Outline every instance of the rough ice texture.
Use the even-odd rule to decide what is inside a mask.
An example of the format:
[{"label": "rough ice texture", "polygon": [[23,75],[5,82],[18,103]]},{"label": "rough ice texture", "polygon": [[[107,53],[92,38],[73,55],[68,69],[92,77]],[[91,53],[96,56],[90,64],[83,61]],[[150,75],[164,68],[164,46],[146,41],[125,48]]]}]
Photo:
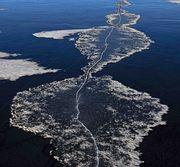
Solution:
[{"label": "rough ice texture", "polygon": [[[95,67],[92,71],[92,73],[95,73],[103,69],[103,67],[110,63],[116,63],[124,58],[125,58],[132,55],[137,52],[139,52],[145,49],[148,49],[152,41],[144,33],[130,27],[128,26],[135,24],[141,16],[133,14],[127,12],[123,10],[122,13],[120,22],[116,20],[119,20],[119,15],[117,14],[112,14],[107,16],[107,22],[114,27],[114,29],[109,39],[108,40],[108,48],[106,52],[104,53],[103,58]],[[79,38],[76,42],[76,47],[80,50],[83,55],[87,56],[88,59],[91,60],[88,66],[84,67],[83,70],[85,71],[93,65],[98,60],[101,55],[101,54],[104,49],[104,42],[107,35],[111,29],[112,27],[110,26],[108,27],[98,27],[93,29],[86,32],[81,33]]]},{"label": "rough ice texture", "polygon": [[12,58],[18,56],[18,54],[12,54],[1,52],[0,53],[0,80],[9,80],[14,81],[20,78],[20,77],[33,75],[38,74],[42,74],[47,73],[56,72],[59,70],[46,69],[43,67],[41,67],[36,63],[29,60],[21,59],[14,59]]},{"label": "rough ice texture", "polygon": [[76,34],[76,33],[85,32],[91,29],[73,29],[71,30],[61,30],[49,31],[45,31],[37,33],[34,33],[33,36],[41,38],[45,38],[60,39],[64,39],[64,37],[66,37]]},{"label": "rough ice texture", "polygon": [[120,18],[118,13],[111,14],[106,16],[107,20],[107,22],[108,24],[116,26],[117,25],[118,27],[120,23],[123,26],[128,26],[136,24],[139,19],[140,19],[140,15],[133,14],[128,12],[124,10],[122,10],[120,14],[121,16]]},{"label": "rough ice texture", "polygon": [[[127,87],[116,81],[114,81],[109,77],[102,77],[100,78],[91,78],[81,93],[80,106],[81,113],[80,117],[80,121],[84,123],[91,131],[95,138],[100,151],[100,166],[117,167],[134,167],[140,165],[139,156],[140,153],[135,150],[144,137],[152,127],[165,123],[160,120],[162,115],[167,112],[167,106],[160,104],[159,99],[153,98],[148,94],[137,91]],[[56,159],[58,159],[61,164],[71,166],[76,165],[93,167],[95,163],[95,155],[93,141],[91,141],[90,135],[78,121],[74,119],[76,113],[75,106],[75,100],[74,95],[78,88],[79,83],[81,83],[81,78],[75,79],[70,79],[40,86],[17,94],[13,101],[12,110],[12,115],[11,124],[16,127],[35,133],[46,138],[51,138],[56,149],[52,152]]]}]

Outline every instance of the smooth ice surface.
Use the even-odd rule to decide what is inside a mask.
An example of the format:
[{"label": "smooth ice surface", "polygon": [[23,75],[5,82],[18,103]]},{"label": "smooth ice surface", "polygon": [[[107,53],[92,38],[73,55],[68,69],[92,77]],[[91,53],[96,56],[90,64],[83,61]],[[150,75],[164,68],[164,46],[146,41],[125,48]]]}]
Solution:
[{"label": "smooth ice surface", "polygon": [[0,52],[0,80],[9,80],[14,81],[20,78],[20,77],[33,75],[38,74],[42,74],[47,73],[56,72],[59,70],[45,69],[45,68],[40,66],[35,62],[29,60],[21,59],[14,58],[19,55],[17,54],[12,54],[8,53]]},{"label": "smooth ice surface", "polygon": [[59,30],[51,31],[47,31],[36,33],[33,34],[33,36],[41,38],[45,38],[60,39],[64,39],[64,37],[70,36],[76,34],[76,33],[85,32],[91,29],[73,29],[71,30]]}]

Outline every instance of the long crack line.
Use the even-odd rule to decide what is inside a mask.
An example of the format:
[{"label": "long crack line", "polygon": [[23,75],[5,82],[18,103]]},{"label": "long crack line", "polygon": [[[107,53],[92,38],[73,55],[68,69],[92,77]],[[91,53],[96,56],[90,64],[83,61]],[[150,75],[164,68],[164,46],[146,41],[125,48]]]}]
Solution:
[{"label": "long crack line", "polygon": [[[84,87],[88,80],[91,73],[91,72],[96,65],[100,62],[101,62],[102,59],[108,48],[108,40],[113,32],[113,31],[115,27],[113,26],[111,26],[111,28],[109,32],[104,41],[104,49],[101,54],[99,59],[89,68],[85,74],[85,78],[83,82],[79,88],[76,93],[76,106],[77,114],[75,118],[75,120],[76,120],[84,127],[85,131],[87,131],[90,135],[92,140],[93,140],[96,152],[96,167],[99,167],[99,149],[97,145],[96,139],[94,137],[92,133],[84,124],[84,123],[79,120],[80,111],[79,107],[80,93],[81,91]],[[121,8],[121,0],[120,1],[118,7],[118,12],[120,19],[118,24],[120,24],[121,20],[121,14],[120,16]]]}]

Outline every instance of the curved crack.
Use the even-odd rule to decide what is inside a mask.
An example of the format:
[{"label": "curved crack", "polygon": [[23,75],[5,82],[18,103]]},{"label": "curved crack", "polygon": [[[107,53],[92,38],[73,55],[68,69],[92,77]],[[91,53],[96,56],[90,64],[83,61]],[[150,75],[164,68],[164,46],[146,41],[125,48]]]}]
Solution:
[{"label": "curved crack", "polygon": [[[84,123],[79,120],[79,116],[81,112],[80,111],[79,107],[80,93],[86,84],[91,75],[91,72],[96,65],[101,62],[102,59],[108,48],[108,40],[111,36],[111,34],[112,34],[115,27],[113,26],[111,26],[110,30],[104,41],[104,49],[101,53],[100,58],[91,66],[90,67],[86,72],[84,75],[85,75],[85,78],[83,82],[79,88],[76,93],[76,106],[77,114],[75,118],[75,120],[76,120],[84,127],[85,131],[87,131],[90,135],[92,140],[93,140],[96,152],[96,167],[99,167],[99,149],[95,138],[92,133],[88,128],[89,127],[86,127]],[[121,13],[122,1],[120,0],[118,3],[118,11],[117,11],[119,15],[119,21],[117,25],[118,26],[120,25],[121,21]]]}]

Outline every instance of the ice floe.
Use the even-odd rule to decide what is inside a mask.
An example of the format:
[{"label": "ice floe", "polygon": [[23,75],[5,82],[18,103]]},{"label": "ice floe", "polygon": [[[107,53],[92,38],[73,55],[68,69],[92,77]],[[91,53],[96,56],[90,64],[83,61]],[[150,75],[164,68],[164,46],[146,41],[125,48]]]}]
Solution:
[{"label": "ice floe", "polygon": [[[115,167],[137,167],[140,163],[139,157],[140,153],[135,150],[146,134],[155,126],[166,123],[161,120],[162,115],[166,113],[168,109],[167,106],[160,104],[159,99],[153,98],[148,93],[139,92],[133,89],[127,87],[116,81],[112,81],[111,77],[104,76],[99,78],[92,78],[88,81],[86,86],[81,93],[80,102],[80,106],[81,114],[79,119],[86,125],[93,135],[96,140],[99,149],[100,165],[102,166]],[[52,153],[61,164],[72,166],[75,164],[79,166],[95,166],[95,151],[93,142],[87,130],[74,118],[76,113],[74,95],[78,88],[78,84],[82,82],[82,78],[73,78],[40,86],[17,94],[13,101],[12,112],[11,125],[34,133],[47,138],[51,138],[56,149]]]},{"label": "ice floe", "polygon": [[35,33],[32,35],[39,38],[45,38],[60,39],[64,39],[64,37],[67,37],[73,35],[77,33],[85,32],[91,29],[72,29],[70,30],[60,30],[50,31],[46,31]]},{"label": "ice floe", "polygon": [[1,52],[0,53],[0,80],[9,80],[14,81],[20,78],[21,77],[25,76],[29,76],[37,74],[53,73],[59,71],[56,69],[47,69],[38,65],[38,63],[29,60],[23,59],[19,59],[17,58],[18,54],[12,54]]}]

